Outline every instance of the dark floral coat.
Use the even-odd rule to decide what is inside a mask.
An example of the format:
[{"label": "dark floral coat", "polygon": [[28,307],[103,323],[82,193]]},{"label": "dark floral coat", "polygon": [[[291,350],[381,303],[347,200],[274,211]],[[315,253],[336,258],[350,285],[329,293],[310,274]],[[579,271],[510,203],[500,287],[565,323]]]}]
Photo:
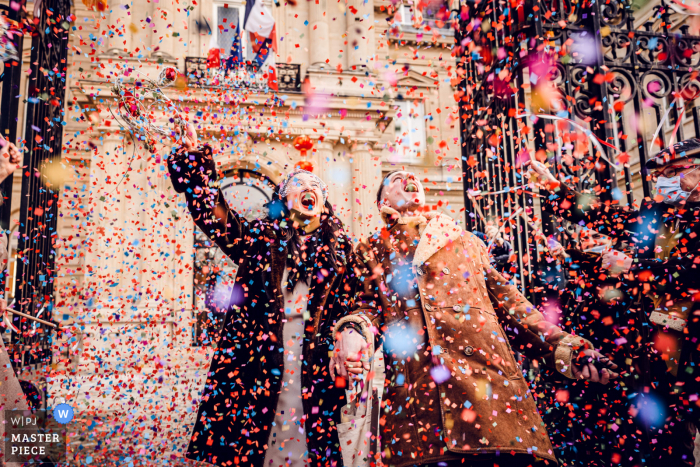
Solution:
[{"label": "dark floral coat", "polygon": [[[175,190],[186,195],[188,208],[197,226],[213,240],[233,262],[239,266],[232,297],[233,306],[227,313],[207,376],[197,417],[187,452],[188,458],[223,466],[236,465],[262,466],[281,385],[283,368],[283,330],[281,319],[284,315],[282,282],[287,256],[287,248],[279,227],[270,220],[260,219],[250,222],[229,208],[220,190],[207,188],[210,178],[216,178],[210,148],[205,146],[201,150],[174,154],[169,160],[169,170]],[[302,394],[309,464],[317,466],[343,466],[336,427],[340,420],[339,410],[345,403],[345,389],[337,388],[328,371],[329,357],[332,353],[332,327],[345,312],[354,272],[350,266],[353,256],[350,241],[342,234],[337,241],[338,263],[318,272],[311,282],[303,344]]]}]

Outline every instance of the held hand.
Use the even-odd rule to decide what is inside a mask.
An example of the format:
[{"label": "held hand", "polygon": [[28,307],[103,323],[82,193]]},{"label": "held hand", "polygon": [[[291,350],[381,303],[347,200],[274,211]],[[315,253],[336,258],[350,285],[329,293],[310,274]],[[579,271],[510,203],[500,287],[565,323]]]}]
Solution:
[{"label": "held hand", "polygon": [[565,253],[564,248],[559,242],[553,241],[549,246],[550,252],[552,256],[556,257],[560,257]]},{"label": "held hand", "polygon": [[17,166],[21,161],[21,153],[20,151],[15,144],[11,143],[10,142],[8,150],[9,158],[9,162],[15,166]]},{"label": "held hand", "polygon": [[610,359],[604,356],[595,350],[588,349],[579,353],[572,365],[572,371],[575,378],[605,385],[611,380],[618,378],[619,374],[611,370],[617,369],[617,365],[613,363]]},{"label": "held hand", "polygon": [[525,163],[524,165],[529,165],[528,176],[541,187],[550,191],[560,185],[557,179],[544,164],[536,160],[532,159],[531,161]]},{"label": "held hand", "polygon": [[557,241],[552,238],[548,238],[547,245],[549,249],[551,256],[560,260],[564,261],[568,256],[563,246]]},{"label": "held hand", "polygon": [[616,277],[623,273],[627,273],[630,269],[633,263],[633,259],[622,252],[611,249],[605,250],[602,255],[602,268],[610,271],[610,276]]},{"label": "held hand", "polygon": [[496,243],[499,246],[503,246],[504,240],[499,233],[499,228],[494,225],[487,225],[485,229],[485,233],[490,242]]},{"label": "held hand", "polygon": [[331,360],[329,369],[332,378],[334,379],[338,376],[351,379],[356,382],[362,380],[363,371],[369,371],[370,367],[369,363],[368,344],[362,336],[355,330],[351,328],[346,328],[336,339],[334,350],[334,354]]},{"label": "held hand", "polygon": [[196,149],[198,145],[198,137],[197,133],[196,128],[191,122],[187,122],[185,127],[184,135],[182,135],[182,129],[181,125],[176,123],[174,127],[175,140],[187,151],[191,151]]}]

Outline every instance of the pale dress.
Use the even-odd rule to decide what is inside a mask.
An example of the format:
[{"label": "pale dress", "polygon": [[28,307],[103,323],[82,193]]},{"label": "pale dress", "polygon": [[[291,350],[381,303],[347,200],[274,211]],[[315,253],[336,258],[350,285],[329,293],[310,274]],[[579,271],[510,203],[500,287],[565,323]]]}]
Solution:
[{"label": "pale dress", "polygon": [[306,435],[303,422],[302,389],[301,381],[302,355],[302,350],[304,331],[304,315],[307,310],[309,287],[307,283],[298,282],[292,292],[288,292],[286,286],[288,275],[286,270],[282,279],[284,306],[283,330],[284,352],[284,368],[281,376],[282,384],[273,422],[270,432],[264,465],[266,467],[275,467],[286,466],[299,467],[307,465],[305,461],[308,457]]}]

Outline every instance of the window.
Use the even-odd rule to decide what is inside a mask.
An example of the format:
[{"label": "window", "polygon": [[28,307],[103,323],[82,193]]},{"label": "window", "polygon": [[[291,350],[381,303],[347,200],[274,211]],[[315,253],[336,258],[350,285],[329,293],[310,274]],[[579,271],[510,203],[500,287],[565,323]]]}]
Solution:
[{"label": "window", "polygon": [[256,172],[245,170],[236,170],[224,179],[221,185],[221,189],[229,206],[237,212],[250,220],[262,217],[266,214],[266,210],[265,206],[271,199],[275,186],[268,178]]},{"label": "window", "polygon": [[404,101],[398,101],[395,121],[395,129],[396,145],[399,159],[410,162],[418,162],[420,157],[425,153],[426,139],[425,114],[424,102]]},{"label": "window", "polygon": [[[193,345],[198,346],[209,346],[216,341],[226,313],[241,295],[240,286],[235,285],[237,266],[199,229],[195,227],[194,296],[195,323]],[[220,186],[229,207],[248,220],[263,217],[266,213],[265,204],[271,200],[275,185],[266,177],[256,172],[245,170],[234,170],[227,174]]]},{"label": "window", "polygon": [[409,5],[403,4],[400,8],[401,20],[401,24],[408,25],[413,25],[413,7]]},{"label": "window", "polygon": [[428,23],[432,26],[440,28],[445,28],[445,23],[449,20],[450,12],[446,1],[437,0],[429,3],[422,11],[423,17],[423,21]]},{"label": "window", "polygon": [[213,5],[214,10],[213,15],[212,42],[211,47],[216,47],[223,50],[222,57],[227,57],[231,50],[234,39],[237,35],[240,39],[240,45],[242,49],[242,56],[245,61],[254,59],[254,55],[248,46],[248,34],[241,34],[243,27],[243,23],[245,16],[245,7],[243,3],[234,3],[228,1],[225,3],[216,1]]},{"label": "window", "polygon": [[401,16],[401,24],[412,26],[416,23],[427,24],[432,27],[445,28],[445,23],[448,21],[450,13],[447,7],[447,2],[443,0],[437,0],[430,3],[417,13],[418,17],[414,17],[416,9],[413,4],[402,4],[400,8]]}]

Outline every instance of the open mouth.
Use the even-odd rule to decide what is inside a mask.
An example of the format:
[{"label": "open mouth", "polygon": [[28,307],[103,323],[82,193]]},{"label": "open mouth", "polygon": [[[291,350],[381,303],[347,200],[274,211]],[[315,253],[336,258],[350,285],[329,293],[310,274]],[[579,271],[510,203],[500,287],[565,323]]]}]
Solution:
[{"label": "open mouth", "polygon": [[416,193],[420,190],[418,190],[418,185],[413,181],[409,181],[405,184],[404,189],[404,191],[412,193]]},{"label": "open mouth", "polygon": [[300,199],[300,203],[306,211],[312,211],[316,205],[317,200],[315,194],[312,192],[303,192]]}]

